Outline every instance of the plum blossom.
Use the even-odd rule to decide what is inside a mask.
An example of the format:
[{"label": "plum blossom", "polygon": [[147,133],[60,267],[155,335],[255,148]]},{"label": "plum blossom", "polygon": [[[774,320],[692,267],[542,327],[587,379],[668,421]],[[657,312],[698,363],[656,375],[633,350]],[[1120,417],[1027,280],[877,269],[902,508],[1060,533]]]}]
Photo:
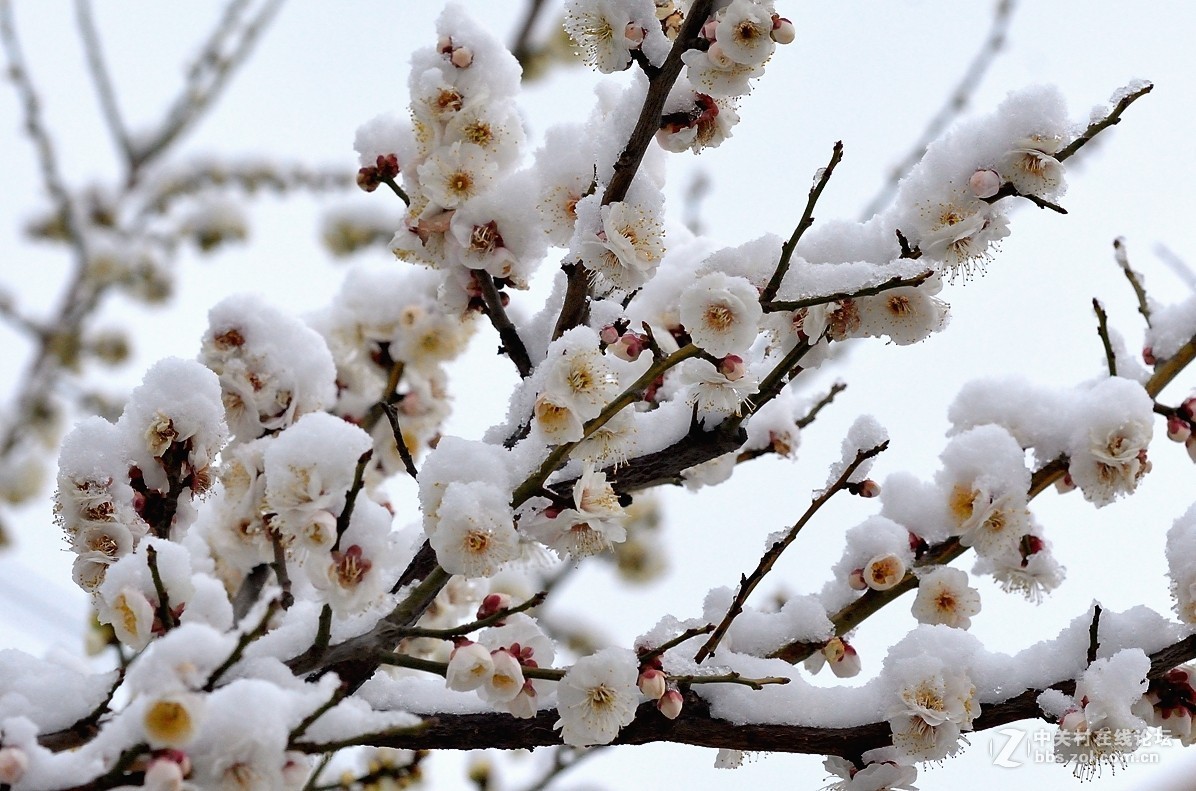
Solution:
[{"label": "plum blossom", "polygon": [[736,63],[752,66],[762,65],[772,55],[776,42],[772,39],[773,22],[771,6],[752,0],[734,0],[720,14],[716,29],[715,38],[725,56]]},{"label": "plum blossom", "polygon": [[940,658],[923,655],[908,659],[900,668],[896,702],[889,707],[888,716],[893,735],[893,744],[902,763],[942,759],[958,751],[961,731],[971,730],[973,720],[979,713],[979,706],[975,699],[975,688],[966,674],[959,669],[948,667]]},{"label": "plum blossom", "polygon": [[953,627],[967,629],[970,625],[972,616],[978,613],[981,607],[979,592],[968,585],[968,577],[965,571],[945,566],[936,569],[920,577],[917,594],[912,606],[912,613],[919,622],[929,624],[943,624]]},{"label": "plum blossom", "polygon": [[639,691],[637,686],[638,662],[633,652],[617,648],[608,648],[576,661],[557,685],[558,711],[561,717],[554,726],[561,729],[562,740],[568,745],[585,746],[610,743],[618,734],[619,730],[633,721],[639,700]]},{"label": "plum blossom", "polygon": [[[663,228],[655,212],[648,206],[625,201],[615,202],[599,208],[594,195],[576,203],[579,220],[579,234],[575,236],[576,251],[582,263],[590,270],[599,275],[616,288],[628,290],[643,285],[652,275],[664,253]],[[587,233],[580,231],[582,227],[594,228]]]},{"label": "plum blossom", "polygon": [[513,526],[513,517],[509,503],[509,497],[492,485],[480,482],[455,482],[448,485],[439,506],[436,525],[429,538],[440,564],[446,571],[471,577],[489,577],[497,573],[503,565],[519,556],[519,537]]},{"label": "plum blossom", "polygon": [[720,358],[730,354],[742,354],[752,345],[759,333],[759,324],[763,314],[756,288],[746,278],[729,276],[721,272],[712,272],[702,277],[682,293],[680,299],[680,319],[695,345],[712,355]]}]

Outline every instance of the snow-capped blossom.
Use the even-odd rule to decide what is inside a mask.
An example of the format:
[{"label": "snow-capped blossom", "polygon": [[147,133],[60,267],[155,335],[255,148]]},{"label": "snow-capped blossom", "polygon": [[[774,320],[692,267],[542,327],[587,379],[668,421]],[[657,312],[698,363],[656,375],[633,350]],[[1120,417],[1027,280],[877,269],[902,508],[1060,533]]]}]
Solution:
[{"label": "snow-capped blossom", "polygon": [[110,623],[118,640],[136,651],[147,646],[152,637],[152,633],[155,616],[154,606],[140,590],[131,586],[125,586],[110,597],[103,597],[98,617],[102,623]]},{"label": "snow-capped blossom", "polygon": [[574,238],[574,253],[589,270],[599,275],[616,288],[628,290],[641,286],[651,277],[664,253],[663,228],[658,217],[658,207],[625,201],[599,206],[596,194],[576,203],[578,218],[578,232]]},{"label": "snow-capped blossom", "polygon": [[547,442],[556,445],[581,440],[584,436],[584,428],[582,419],[564,399],[548,393],[543,393],[536,397],[533,407],[533,416],[535,424]]},{"label": "snow-capped blossom", "polygon": [[514,529],[509,497],[493,485],[479,482],[468,483],[455,482],[448,485],[440,502],[435,528],[428,537],[441,566],[448,572],[469,577],[489,577],[498,572],[503,565],[519,556],[519,535]]},{"label": "snow-capped blossom", "polygon": [[1196,690],[1192,685],[1193,669],[1189,664],[1168,670],[1161,678],[1149,680],[1147,693],[1131,707],[1131,712],[1145,721],[1149,726],[1163,729],[1170,737],[1178,739],[1184,747],[1193,744],[1192,718],[1196,711]]},{"label": "snow-capped blossom", "polygon": [[898,671],[901,677],[898,682],[897,699],[888,710],[889,723],[893,733],[893,745],[903,763],[942,759],[958,751],[961,730],[971,730],[973,720],[979,713],[979,706],[975,699],[975,688],[966,674],[960,669],[950,667],[937,657],[923,655],[906,659]]},{"label": "snow-capped blossom", "polygon": [[741,413],[746,407],[746,399],[756,392],[759,381],[756,377],[747,373],[734,380],[721,373],[714,364],[703,358],[692,358],[683,362],[677,368],[676,378],[679,385],[689,391],[686,401],[698,407],[700,419],[705,423],[705,418],[712,415],[718,417]]},{"label": "snow-capped blossom", "polygon": [[626,69],[631,64],[631,50],[639,50],[649,41],[648,52],[659,52],[659,43],[665,39],[656,18],[655,7],[650,0],[570,0],[565,7],[565,30],[577,45],[585,62],[602,73],[612,73]]},{"label": "snow-capped blossom", "polygon": [[919,286],[896,288],[875,296],[854,299],[859,322],[859,332],[867,336],[878,337],[887,336],[896,345],[906,345],[918,342],[943,329],[948,319],[948,304],[934,296],[941,288],[941,279],[936,277]]},{"label": "snow-capped blossom", "polygon": [[276,516],[271,524],[298,553],[328,550],[336,540],[335,516],[341,512],[360,457],[372,447],[371,438],[360,428],[326,412],[312,412],[302,417],[265,448],[263,459],[266,481],[266,503]]},{"label": "snow-capped blossom", "polygon": [[566,408],[583,421],[597,417],[605,405],[618,394],[618,378],[610,363],[599,350],[599,339],[592,329],[582,326],[569,331],[551,345],[545,361],[537,372],[541,395],[552,403]]},{"label": "snow-capped blossom", "polygon": [[449,260],[469,269],[482,270],[497,278],[505,278],[520,284],[525,284],[532,263],[539,260],[545,251],[545,243],[532,202],[537,192],[526,179],[509,179],[502,186],[466,203],[453,213],[450,225],[446,255]]},{"label": "snow-capped blossom", "polygon": [[1060,738],[1056,744],[1056,755],[1076,761],[1075,774],[1079,777],[1091,777],[1105,763],[1116,766],[1123,760],[1122,756],[1138,748],[1141,734],[1149,726],[1133,709],[1148,690],[1147,674],[1150,669],[1150,660],[1142,650],[1137,648],[1122,650],[1110,657],[1098,659],[1092,662],[1077,681],[1075,693],[1076,708],[1066,714],[1060,722],[1061,737],[1067,732],[1068,738]]},{"label": "snow-capped blossom", "polygon": [[1034,604],[1041,603],[1043,596],[1058,587],[1064,579],[1065,570],[1050,552],[1048,543],[1034,534],[1027,534],[1020,539],[1018,550],[1014,552],[1003,552],[995,556],[981,556],[976,563],[975,573],[989,573],[1005,592],[1017,592]]},{"label": "snow-capped blossom", "polygon": [[712,272],[702,277],[682,293],[680,299],[680,320],[696,346],[716,357],[744,353],[754,342],[759,332],[759,323],[763,313],[755,287],[746,278],[729,276],[720,272]]},{"label": "snow-capped blossom", "polygon": [[559,554],[582,557],[598,553],[626,539],[624,524],[627,518],[615,492],[607,481],[605,473],[594,469],[593,465],[587,464],[573,488],[574,507],[561,509],[551,508],[521,521],[520,529],[548,546]]},{"label": "snow-capped blossom", "polygon": [[460,110],[451,115],[444,127],[440,145],[448,146],[458,142],[479,146],[499,168],[506,168],[512,165],[518,157],[525,138],[521,117],[515,105],[495,101],[488,96],[484,100],[475,98],[464,103]]},{"label": "snow-capped blossom", "polygon": [[303,565],[313,586],[325,595],[335,614],[345,614],[367,607],[385,593],[393,581],[389,571],[397,561],[396,543],[391,531],[391,515],[389,509],[375,502],[363,498],[356,503],[349,525],[339,539],[339,549],[328,552],[314,552],[308,555]]},{"label": "snow-capped blossom", "polygon": [[203,696],[193,693],[180,693],[156,698],[147,704],[142,717],[146,740],[153,748],[182,748],[193,739],[198,729],[203,705]]},{"label": "snow-capped blossom", "polygon": [[1148,417],[1124,421],[1119,425],[1091,425],[1086,442],[1074,437],[1069,460],[1068,474],[1087,499],[1098,506],[1106,505],[1122,494],[1133,493],[1140,479],[1151,469],[1146,453],[1153,431],[1153,423]]},{"label": "snow-capped blossom", "polygon": [[607,648],[577,661],[557,684],[558,709],[560,716],[554,727],[560,728],[562,741],[573,746],[585,746],[610,743],[618,734],[619,730],[633,721],[639,700],[639,692],[637,687],[638,661],[633,652],[617,648]]},{"label": "snow-capped blossom", "polygon": [[1005,177],[1021,194],[1032,195],[1046,195],[1057,194],[1063,185],[1063,166],[1054,156],[1062,147],[1062,139],[1056,136],[1032,135],[1016,142],[1000,164],[1000,171]]},{"label": "snow-capped blossom", "polygon": [[906,572],[906,563],[899,555],[890,553],[874,557],[863,567],[862,573],[865,584],[873,590],[884,591],[896,586],[903,579]]},{"label": "snow-capped blossom", "polygon": [[948,508],[963,546],[974,546],[980,555],[994,555],[1014,547],[1028,528],[1028,514],[1025,494],[1018,490],[996,494],[987,490],[992,481],[978,480],[971,485],[958,482],[952,489],[948,498]]},{"label": "snow-capped blossom", "polygon": [[417,168],[421,188],[434,205],[447,209],[453,209],[487,189],[497,173],[497,166],[480,146],[469,143],[456,142],[446,147],[438,148]]},{"label": "snow-capped blossom", "polygon": [[943,566],[920,577],[916,598],[912,605],[912,613],[919,622],[927,624],[945,624],[952,627],[966,629],[971,625],[970,618],[981,610],[980,593],[968,585],[968,575],[962,570]]},{"label": "snow-capped blossom", "polygon": [[724,54],[736,63],[752,66],[762,65],[771,56],[776,44],[772,38],[773,18],[771,7],[754,0],[734,0],[720,14],[716,28],[715,37]]},{"label": "snow-capped blossom", "polygon": [[823,787],[823,791],[918,791],[913,783],[917,778],[917,769],[912,766],[902,766],[892,762],[879,761],[869,764],[862,769],[858,768],[854,763],[838,756],[830,756],[824,762],[824,767],[827,772],[841,779]]},{"label": "snow-capped blossom", "polygon": [[595,171],[589,148],[590,138],[581,124],[555,126],[547,130],[543,147],[536,152],[535,169],[540,178],[539,201],[538,206],[543,226],[551,244],[560,247],[567,246],[573,236],[577,219],[576,206],[583,197],[594,189]]},{"label": "snow-capped blossom", "polygon": [[960,200],[933,204],[923,210],[922,221],[925,227],[917,241],[919,249],[928,260],[942,261],[951,275],[961,272],[970,277],[975,267],[982,267],[991,257],[989,250],[991,245],[1008,235],[1007,218],[987,204],[976,200],[968,201]]}]

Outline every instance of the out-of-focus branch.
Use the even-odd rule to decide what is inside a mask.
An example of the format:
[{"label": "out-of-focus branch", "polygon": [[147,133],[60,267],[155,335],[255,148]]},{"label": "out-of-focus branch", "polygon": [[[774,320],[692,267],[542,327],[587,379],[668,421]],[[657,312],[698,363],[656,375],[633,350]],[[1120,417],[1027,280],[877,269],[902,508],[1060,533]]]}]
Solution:
[{"label": "out-of-focus branch", "polygon": [[141,170],[160,155],[179,137],[191,129],[213,104],[241,65],[245,62],[258,38],[280,9],[283,0],[266,0],[261,8],[246,20],[242,20],[253,0],[231,0],[187,74],[185,83],[158,129],[141,141],[135,141],[129,159],[128,183],[135,184]]},{"label": "out-of-focus branch", "polygon": [[1128,255],[1124,239],[1118,236],[1113,242],[1115,259],[1129,282],[1135,294],[1138,304],[1138,309],[1148,327],[1151,327],[1151,314],[1146,293],[1141,281],[1140,275],[1132,269],[1128,260]]},{"label": "out-of-focus branch", "polygon": [[544,0],[528,0],[524,16],[510,50],[525,72],[534,53],[534,48],[532,42],[532,35],[538,19],[545,5]]},{"label": "out-of-focus branch", "polygon": [[930,120],[917,140],[902,160],[892,168],[888,179],[861,212],[860,218],[866,220],[881,210],[891,199],[901,178],[921,160],[927,148],[963,111],[1004,45],[1012,16],[1016,6],[1016,0],[998,0],[986,37],[946,102]]},{"label": "out-of-focus branch", "polygon": [[91,0],[76,0],[75,4],[77,24],[89,71],[100,105],[103,118],[118,150],[127,164],[131,163],[133,158],[133,149],[127,128],[124,122],[109,71],[104,58],[101,41],[97,30],[92,12]]}]

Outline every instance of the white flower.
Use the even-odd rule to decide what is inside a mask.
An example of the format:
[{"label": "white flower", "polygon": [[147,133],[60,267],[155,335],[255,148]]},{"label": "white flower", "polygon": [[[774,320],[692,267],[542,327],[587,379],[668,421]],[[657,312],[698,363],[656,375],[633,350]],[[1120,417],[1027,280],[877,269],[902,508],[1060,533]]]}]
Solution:
[{"label": "white flower", "polygon": [[771,34],[773,26],[771,9],[753,0],[735,0],[724,10],[716,28],[715,37],[724,54],[736,63],[752,66],[762,65],[771,55],[775,47]]},{"label": "white flower", "polygon": [[906,563],[898,554],[888,553],[871,558],[863,568],[863,579],[866,585],[873,590],[882,591],[887,590],[897,585],[903,579],[906,572]]},{"label": "white flower", "polygon": [[478,688],[480,697],[491,703],[507,703],[516,698],[524,686],[524,678],[519,660],[509,651],[501,649],[492,653],[492,671]]},{"label": "white flower", "polygon": [[447,209],[454,208],[483,191],[489,185],[497,170],[497,165],[489,159],[481,147],[468,143],[457,142],[445,147],[437,149],[427,160],[418,166],[417,171],[423,191],[434,204]]},{"label": "white flower", "polygon": [[583,420],[589,420],[598,416],[606,404],[618,394],[618,378],[606,357],[599,351],[597,334],[588,328],[578,328],[557,341],[550,350],[544,364],[542,394],[552,402],[566,407]]},{"label": "white flower", "polygon": [[941,330],[946,325],[948,304],[933,296],[941,287],[941,282],[937,277],[921,286],[896,288],[875,296],[856,298],[855,303],[859,318],[861,332],[872,337],[888,336],[894,344],[906,345],[918,342]]},{"label": "white flower", "polygon": [[826,785],[822,791],[917,791],[917,787],[911,784],[917,779],[917,768],[910,766],[903,766],[890,762],[874,762],[859,770],[853,762],[836,756],[830,756],[823,762],[826,771],[842,779]]},{"label": "white flower", "polygon": [[1063,165],[1053,156],[1062,148],[1062,141],[1059,137],[1034,135],[1017,142],[1005,156],[1000,166],[1000,171],[1005,177],[1020,193],[1028,195],[1048,195],[1058,192],[1063,183]]},{"label": "white flower", "polygon": [[155,615],[154,606],[142,592],[130,586],[124,586],[109,600],[103,597],[99,602],[98,615],[100,622],[110,624],[119,640],[136,651],[145,647],[152,637],[152,629]]},{"label": "white flower", "polygon": [[923,212],[927,226],[919,241],[919,249],[929,259],[942,261],[953,275],[961,270],[965,275],[970,276],[974,267],[986,263],[991,257],[989,250],[991,245],[1008,235],[1007,219],[987,204],[976,200],[940,203]]},{"label": "white flower", "polygon": [[583,421],[564,399],[548,393],[543,393],[536,398],[533,407],[533,415],[536,425],[549,443],[557,445],[580,440],[584,437]]},{"label": "white flower", "polygon": [[624,524],[626,516],[616,494],[607,482],[605,473],[596,470],[588,463],[573,489],[575,507],[549,512],[540,512],[521,523],[522,530],[559,553],[580,557],[598,553],[626,539]]},{"label": "white flower", "polygon": [[692,404],[696,404],[699,410],[699,416],[704,422],[707,415],[722,416],[740,413],[745,407],[745,400],[756,392],[758,384],[756,377],[748,374],[734,380],[729,379],[706,359],[694,358],[683,362],[678,368],[676,376],[681,386],[690,390],[686,400]]},{"label": "white flower", "polygon": [[625,649],[608,648],[577,661],[566,673],[557,686],[559,719],[554,726],[561,729],[563,742],[573,746],[585,746],[610,743],[618,734],[619,730],[633,721],[639,700],[638,681],[638,661],[633,653]]},{"label": "white flower", "polygon": [[750,92],[750,79],[761,76],[765,70],[761,65],[736,63],[723,53],[721,58],[717,56],[721,46],[713,47],[716,51],[716,58],[707,53],[692,48],[683,53],[682,59],[686,66],[686,75],[690,82],[701,88],[704,93],[716,98],[726,98],[744,95]]},{"label": "white flower", "polygon": [[197,731],[204,701],[201,695],[191,693],[181,693],[157,698],[147,705],[142,718],[146,739],[153,748],[171,747],[181,748],[192,740]]},{"label": "white flower", "polygon": [[638,28],[638,40],[628,37],[629,28],[634,28],[631,16],[628,12],[628,3],[615,0],[571,0],[566,5],[565,30],[578,46],[585,62],[603,73],[611,73],[626,69],[631,61],[630,50],[638,49],[644,33],[643,28]]},{"label": "white flower", "polygon": [[920,578],[917,594],[912,606],[912,613],[919,622],[927,624],[945,624],[952,627],[967,629],[970,625],[970,618],[981,610],[980,596],[977,590],[968,586],[968,575],[964,571],[949,567],[940,567]]},{"label": "white flower", "polygon": [[469,691],[479,688],[493,673],[494,665],[490,651],[486,647],[476,643],[471,642],[463,645],[456,646],[451,653],[446,672],[446,685],[448,689],[459,691]]},{"label": "white flower", "polygon": [[956,532],[963,546],[973,546],[979,555],[992,556],[1004,554],[1014,549],[1029,527],[1029,513],[1026,507],[1026,496],[1022,491],[989,492],[989,481],[978,479],[973,484],[959,483],[954,486],[948,498],[949,512],[956,524]]},{"label": "white flower", "polygon": [[1152,434],[1152,426],[1146,421],[1132,421],[1118,428],[1105,430],[1095,427],[1090,431],[1088,447],[1072,448],[1068,471],[1072,479],[1088,500],[1099,506],[1106,505],[1122,494],[1133,493],[1140,479],[1151,469],[1145,453]]},{"label": "white flower", "polygon": [[900,758],[906,761],[940,760],[957,752],[961,730],[971,730],[974,717],[980,712],[975,699],[975,688],[964,672],[947,669],[939,659],[923,655],[919,660],[908,660],[898,672],[906,677],[897,690],[898,700],[889,708],[888,716],[893,735],[893,744]]},{"label": "white flower", "polygon": [[437,511],[438,519],[429,539],[441,566],[448,572],[469,577],[489,577],[498,572],[504,564],[519,557],[519,537],[513,526],[513,516],[509,504],[509,497],[492,485],[479,482],[453,482],[447,486]]},{"label": "white flower", "polygon": [[712,356],[720,358],[730,354],[744,353],[754,342],[759,332],[759,324],[763,314],[756,288],[746,278],[729,276],[721,272],[713,272],[704,276],[682,293],[679,302],[681,321],[694,343]]},{"label": "white flower", "polygon": [[[588,269],[603,277],[616,288],[633,289],[644,284],[655,269],[664,253],[663,229],[655,214],[645,207],[627,202],[616,202],[600,207],[600,230],[582,235],[576,253]],[[584,201],[577,204],[579,211],[588,204]]]}]

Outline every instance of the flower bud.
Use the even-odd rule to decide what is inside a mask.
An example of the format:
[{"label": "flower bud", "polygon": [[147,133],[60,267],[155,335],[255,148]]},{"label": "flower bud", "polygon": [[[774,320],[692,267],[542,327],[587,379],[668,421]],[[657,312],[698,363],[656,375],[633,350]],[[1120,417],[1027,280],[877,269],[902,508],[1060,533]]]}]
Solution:
[{"label": "flower bud", "polygon": [[642,694],[650,700],[658,700],[667,692],[667,686],[665,674],[657,669],[649,667],[645,669],[640,673],[637,684]]},{"label": "flower bud", "polygon": [[1188,422],[1182,419],[1177,415],[1171,415],[1167,421],[1167,438],[1177,442],[1186,442],[1192,433],[1191,426]]},{"label": "flower bud", "polygon": [[868,587],[878,591],[885,591],[897,585],[904,577],[906,569],[904,561],[897,555],[890,553],[875,557],[864,567],[863,578]]},{"label": "flower bud", "polygon": [[668,719],[673,720],[677,718],[681,712],[683,705],[683,698],[678,689],[668,689],[664,694],[657,702],[658,709]]},{"label": "flower bud", "polygon": [[828,641],[821,650],[835,676],[839,678],[846,678],[853,677],[861,671],[861,663],[857,651],[846,641],[839,637],[835,637]]},{"label": "flower bud", "polygon": [[1196,416],[1196,395],[1185,399],[1178,409],[1178,414],[1191,422]]},{"label": "flower bud", "polygon": [[853,590],[862,591],[867,589],[868,587],[864,577],[864,570],[862,567],[854,569],[849,573],[848,580],[848,584]]},{"label": "flower bud", "polygon": [[718,24],[717,20],[713,19],[710,19],[702,26],[700,34],[701,36],[711,42],[715,41]]},{"label": "flower bud", "polygon": [[611,345],[618,341],[620,337],[620,334],[617,328],[613,325],[606,325],[599,331],[599,336],[602,343],[607,345]]},{"label": "flower bud", "polygon": [[468,48],[464,47],[460,47],[453,50],[450,56],[450,61],[455,68],[463,69],[469,67],[473,61],[473,52]]},{"label": "flower bud", "polygon": [[1145,346],[1142,351],[1142,357],[1145,364],[1152,366],[1157,365],[1157,359],[1154,355],[1153,350],[1151,346]]},{"label": "flower bud", "polygon": [[860,497],[869,498],[877,497],[881,492],[881,485],[872,479],[866,479],[858,483],[852,491]]},{"label": "flower bud", "polygon": [[7,746],[0,749],[0,784],[13,785],[19,782],[27,770],[29,762],[28,756],[24,750],[18,747]]},{"label": "flower bud", "polygon": [[999,192],[1002,184],[1001,176],[996,171],[989,169],[981,169],[974,172],[969,181],[969,187],[977,198],[984,199],[992,197]]},{"label": "flower bud", "polygon": [[512,603],[510,595],[503,593],[491,593],[484,597],[478,609],[476,617],[479,621],[494,615],[499,612],[510,608]]},{"label": "flower bud", "polygon": [[641,26],[634,23],[628,23],[625,28],[624,35],[627,41],[634,46],[630,47],[632,49],[638,49],[645,36],[645,31]]},{"label": "flower bud", "polygon": [[773,27],[770,35],[773,41],[782,45],[790,44],[795,38],[795,29],[791,21],[777,15],[773,15]]},{"label": "flower bud", "polygon": [[1065,474],[1062,478],[1058,479],[1055,483],[1056,490],[1061,493],[1069,492],[1077,488],[1070,474]]},{"label": "flower bud", "polygon": [[185,775],[180,764],[169,758],[157,758],[152,760],[145,772],[143,788],[153,791],[180,791],[183,787],[183,783]]},{"label": "flower bud", "polygon": [[731,354],[724,356],[719,362],[718,369],[728,381],[737,381],[743,378],[746,372],[746,366],[743,360],[739,355]]}]

